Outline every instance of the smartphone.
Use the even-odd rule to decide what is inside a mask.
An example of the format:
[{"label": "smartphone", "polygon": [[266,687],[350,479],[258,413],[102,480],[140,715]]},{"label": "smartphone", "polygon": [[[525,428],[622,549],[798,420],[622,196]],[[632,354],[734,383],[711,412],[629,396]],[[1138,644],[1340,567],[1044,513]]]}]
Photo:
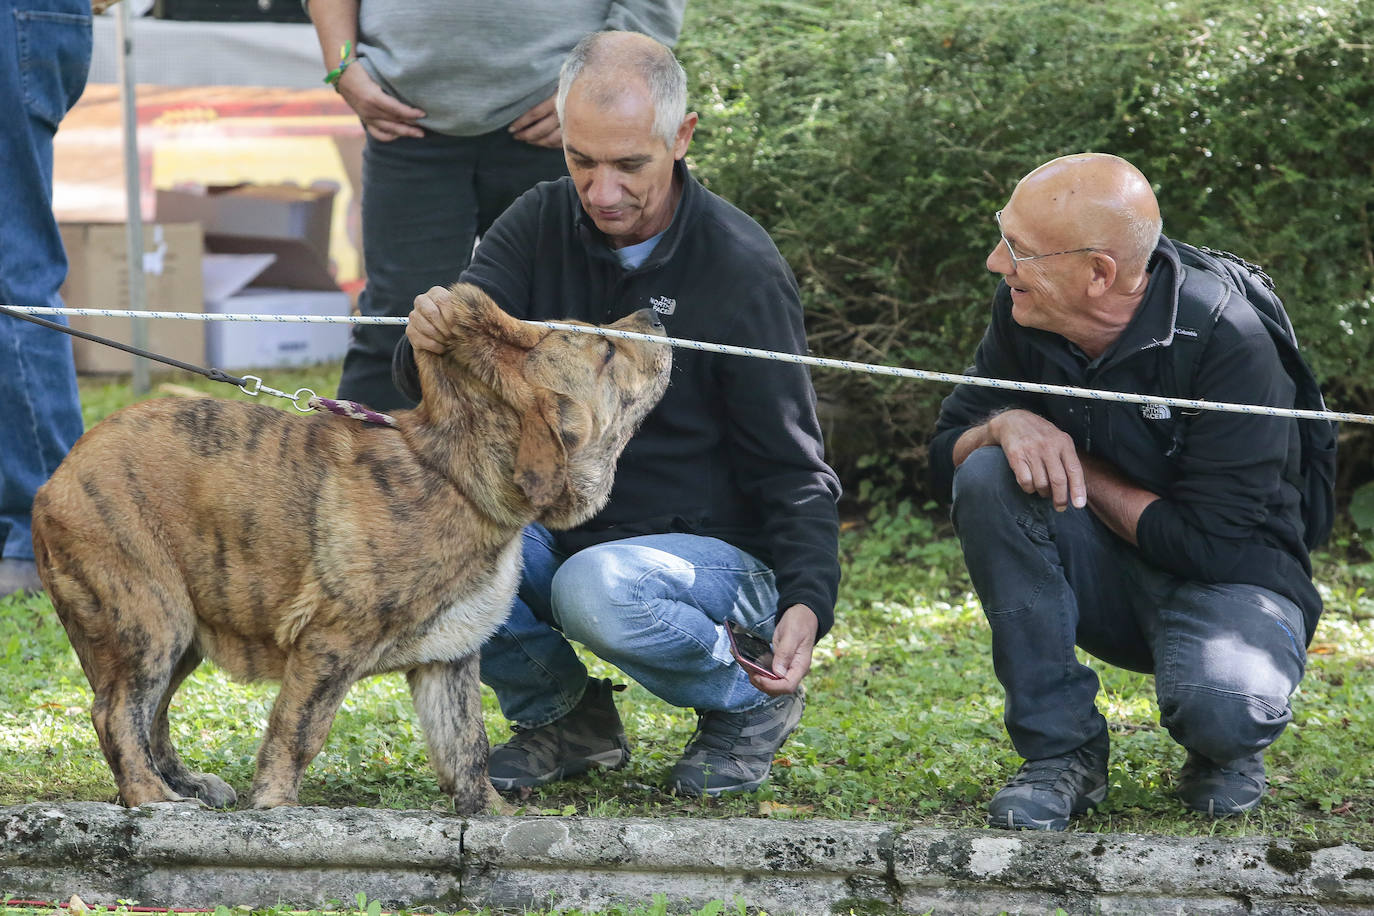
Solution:
[{"label": "smartphone", "polygon": [[732,621],[727,621],[727,630],[731,643],[732,654],[736,660],[745,670],[769,679],[778,680],[783,679],[771,670],[773,659],[773,649],[770,642],[762,636]]}]

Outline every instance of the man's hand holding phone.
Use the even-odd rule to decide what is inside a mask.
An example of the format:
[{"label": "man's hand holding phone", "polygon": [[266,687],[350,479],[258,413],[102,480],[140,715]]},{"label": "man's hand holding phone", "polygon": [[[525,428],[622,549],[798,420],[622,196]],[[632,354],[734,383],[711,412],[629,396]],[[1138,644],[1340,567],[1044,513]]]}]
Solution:
[{"label": "man's hand holding phone", "polygon": [[762,692],[775,696],[795,692],[810,669],[818,625],[817,617],[808,607],[798,604],[787,609],[775,628],[771,647],[766,639],[731,622],[727,626],[732,642],[732,651],[739,663],[749,672],[751,683]]}]

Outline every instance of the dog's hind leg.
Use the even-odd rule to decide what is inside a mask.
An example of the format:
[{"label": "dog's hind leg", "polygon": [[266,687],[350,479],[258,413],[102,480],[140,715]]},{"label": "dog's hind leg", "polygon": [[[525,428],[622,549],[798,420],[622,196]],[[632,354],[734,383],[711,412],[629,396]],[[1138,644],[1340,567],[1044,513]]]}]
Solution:
[{"label": "dog's hind leg", "polygon": [[[123,613],[120,604],[104,592],[112,579],[102,569],[91,568],[74,557],[62,557],[62,569],[49,572],[49,590],[56,609],[93,691],[91,720],[123,802],[133,808],[151,802],[187,800],[163,779],[154,762],[150,730],[171,674],[164,627],[146,627],[138,615]],[[119,595],[123,606],[130,607],[137,603],[126,588]]]},{"label": "dog's hind leg", "polygon": [[252,791],[253,806],[257,809],[296,804],[303,772],[322,748],[339,707],[351,686],[360,676],[363,662],[355,648],[323,644],[313,645],[310,636],[301,636],[287,659],[280,690],[271,713],[266,733],[259,751]]},{"label": "dog's hind leg", "polygon": [[479,676],[479,653],[455,661],[430,663],[408,670],[407,676],[415,709],[426,738],[431,764],[437,774],[441,790],[451,797],[457,814],[472,814],[509,810],[490,783],[487,770],[489,746],[482,715]]},{"label": "dog's hind leg", "polygon": [[158,709],[152,732],[152,748],[155,765],[168,785],[181,795],[196,798],[213,808],[223,808],[233,806],[237,799],[236,791],[215,774],[193,772],[182,761],[171,741],[168,711],[171,699],[182,682],[200,663],[202,656],[194,646],[189,646],[174,669]]}]

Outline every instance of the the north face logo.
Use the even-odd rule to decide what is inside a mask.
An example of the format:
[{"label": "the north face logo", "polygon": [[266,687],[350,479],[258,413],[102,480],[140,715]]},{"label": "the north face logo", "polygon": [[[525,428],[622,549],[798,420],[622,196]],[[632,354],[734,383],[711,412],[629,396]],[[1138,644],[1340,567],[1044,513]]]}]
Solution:
[{"label": "the north face logo", "polygon": [[649,301],[654,311],[660,314],[666,315],[670,315],[674,313],[676,306],[676,300],[663,296],[651,297]]},{"label": "the north face logo", "polygon": [[1140,406],[1140,412],[1145,419],[1154,420],[1168,420],[1171,416],[1171,412],[1169,406],[1160,404],[1144,404]]}]

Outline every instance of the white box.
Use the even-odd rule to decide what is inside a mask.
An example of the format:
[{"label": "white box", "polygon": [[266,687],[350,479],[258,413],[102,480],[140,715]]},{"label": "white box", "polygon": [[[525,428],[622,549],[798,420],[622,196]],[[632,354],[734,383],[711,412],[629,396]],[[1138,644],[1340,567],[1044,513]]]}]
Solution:
[{"label": "white box", "polygon": [[[209,322],[206,328],[206,357],[211,366],[229,371],[309,365],[342,359],[348,347],[349,324]],[[230,297],[205,304],[206,312],[294,315],[348,315],[350,310],[349,296],[342,292],[279,289],[250,287]]]},{"label": "white box", "polygon": [[[352,312],[349,296],[340,291],[307,243],[301,240],[256,239],[208,235],[202,265],[206,313],[231,314],[347,316]],[[342,359],[348,347],[350,325],[343,323],[256,322],[208,322],[205,331],[207,362],[213,367],[232,371],[308,365]]]}]

